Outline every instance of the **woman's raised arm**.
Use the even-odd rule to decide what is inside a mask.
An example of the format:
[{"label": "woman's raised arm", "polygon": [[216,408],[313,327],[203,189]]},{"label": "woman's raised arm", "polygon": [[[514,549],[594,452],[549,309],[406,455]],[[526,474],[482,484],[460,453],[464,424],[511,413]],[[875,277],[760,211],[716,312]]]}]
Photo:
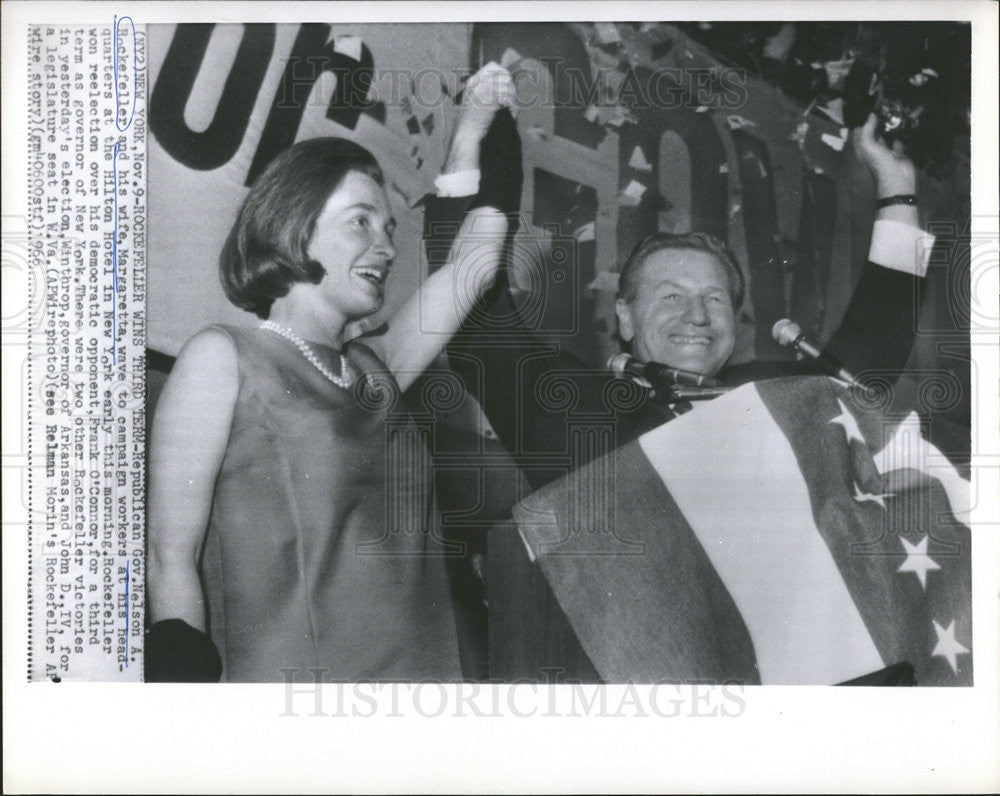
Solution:
[{"label": "woman's raised arm", "polygon": [[147,559],[150,621],[180,619],[202,632],[206,630],[205,604],[197,568],[211,511],[215,482],[225,454],[239,387],[238,365],[234,346],[223,331],[208,328],[191,338],[179,355],[157,405],[151,437]]},{"label": "woman's raised arm", "polygon": [[457,330],[477,299],[492,283],[496,275],[507,230],[507,218],[495,208],[482,207],[469,211],[453,244],[446,264],[423,282],[420,287],[389,320],[387,332],[374,345],[404,391],[429,366]]}]

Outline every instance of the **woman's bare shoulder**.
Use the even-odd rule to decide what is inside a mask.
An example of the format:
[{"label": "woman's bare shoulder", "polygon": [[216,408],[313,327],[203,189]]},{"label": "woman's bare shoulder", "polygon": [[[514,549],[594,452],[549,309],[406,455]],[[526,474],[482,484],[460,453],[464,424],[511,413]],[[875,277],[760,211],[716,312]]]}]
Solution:
[{"label": "woman's bare shoulder", "polygon": [[216,325],[202,329],[187,340],[177,357],[174,370],[178,367],[203,369],[207,368],[236,371],[238,357],[237,350],[232,334],[224,327]]},{"label": "woman's bare shoulder", "polygon": [[237,349],[231,334],[219,326],[210,326],[196,333],[183,346],[173,366],[165,389],[172,397],[179,398],[185,403],[194,402],[204,402],[206,406],[221,403],[234,403],[239,385],[239,370]]}]

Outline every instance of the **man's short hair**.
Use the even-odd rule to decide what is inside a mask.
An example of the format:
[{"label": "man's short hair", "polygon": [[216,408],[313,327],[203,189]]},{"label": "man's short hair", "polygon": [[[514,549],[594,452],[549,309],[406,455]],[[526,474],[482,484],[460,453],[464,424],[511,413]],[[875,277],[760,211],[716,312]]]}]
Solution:
[{"label": "man's short hair", "polygon": [[330,197],[350,171],[366,174],[384,187],[384,177],[375,158],[368,150],[346,139],[331,137],[320,137],[300,142],[280,153],[255,181],[243,203],[220,256],[220,277],[225,294],[232,304],[267,319],[274,300],[286,295],[293,284],[299,282],[320,283],[325,273],[322,265],[307,255],[316,221]]},{"label": "man's short hair", "polygon": [[668,249],[701,251],[714,255],[725,268],[729,276],[730,294],[734,311],[738,311],[744,298],[745,284],[742,273],[733,254],[720,239],[708,233],[696,232],[677,234],[658,232],[643,239],[634,249],[622,267],[619,278],[618,298],[630,303],[637,297],[642,268],[648,258],[657,252]]}]

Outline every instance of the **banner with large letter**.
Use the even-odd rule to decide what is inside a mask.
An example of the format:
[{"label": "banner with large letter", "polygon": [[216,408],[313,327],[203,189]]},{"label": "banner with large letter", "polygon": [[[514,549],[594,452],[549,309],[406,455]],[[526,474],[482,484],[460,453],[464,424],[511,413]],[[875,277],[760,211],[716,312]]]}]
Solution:
[{"label": "banner with large letter", "polygon": [[[150,160],[149,347],[173,356],[187,337],[208,323],[253,321],[225,301],[217,276],[217,257],[249,184],[279,151],[300,139],[330,135],[350,138],[373,150],[387,176],[387,189],[398,221],[396,262],[382,318],[414,290],[425,268],[420,252],[421,197],[429,191],[445,156],[456,97],[472,70],[493,59],[511,69],[518,89],[518,125],[524,146],[523,231],[535,243],[557,237],[575,240],[575,256],[567,269],[543,269],[535,284],[547,305],[548,335],[596,366],[615,350],[613,305],[617,269],[634,245],[650,232],[704,230],[728,240],[748,278],[749,289],[734,360],[786,358],[768,334],[774,321],[789,314],[822,337],[836,328],[867,255],[875,199],[869,172],[853,155],[847,129],[814,108],[802,108],[769,84],[731,67],[669,24],[509,23],[474,24],[257,24],[150,26]],[[962,323],[940,298],[926,302],[921,372],[945,369],[968,381],[962,352],[931,344],[945,336],[962,348]],[[968,219],[963,185],[927,182],[936,218],[954,218],[959,229]],[[951,286],[965,284],[952,258],[932,266],[927,293],[947,294]]]}]

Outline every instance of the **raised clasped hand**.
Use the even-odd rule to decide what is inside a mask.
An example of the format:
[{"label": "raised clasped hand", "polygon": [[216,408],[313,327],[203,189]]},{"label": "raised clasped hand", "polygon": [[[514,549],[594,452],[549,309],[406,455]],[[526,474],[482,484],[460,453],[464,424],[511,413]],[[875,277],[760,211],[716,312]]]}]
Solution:
[{"label": "raised clasped hand", "polygon": [[872,169],[876,179],[879,198],[905,194],[914,194],[916,187],[916,171],[912,162],[902,151],[902,147],[897,141],[891,148],[876,137],[877,116],[870,114],[865,124],[852,132],[852,142],[857,156]]},{"label": "raised clasped hand", "polygon": [[463,91],[459,119],[456,129],[456,137],[480,141],[485,136],[496,113],[502,107],[515,108],[516,93],[514,83],[509,71],[498,63],[491,61],[485,65],[469,79]]}]

